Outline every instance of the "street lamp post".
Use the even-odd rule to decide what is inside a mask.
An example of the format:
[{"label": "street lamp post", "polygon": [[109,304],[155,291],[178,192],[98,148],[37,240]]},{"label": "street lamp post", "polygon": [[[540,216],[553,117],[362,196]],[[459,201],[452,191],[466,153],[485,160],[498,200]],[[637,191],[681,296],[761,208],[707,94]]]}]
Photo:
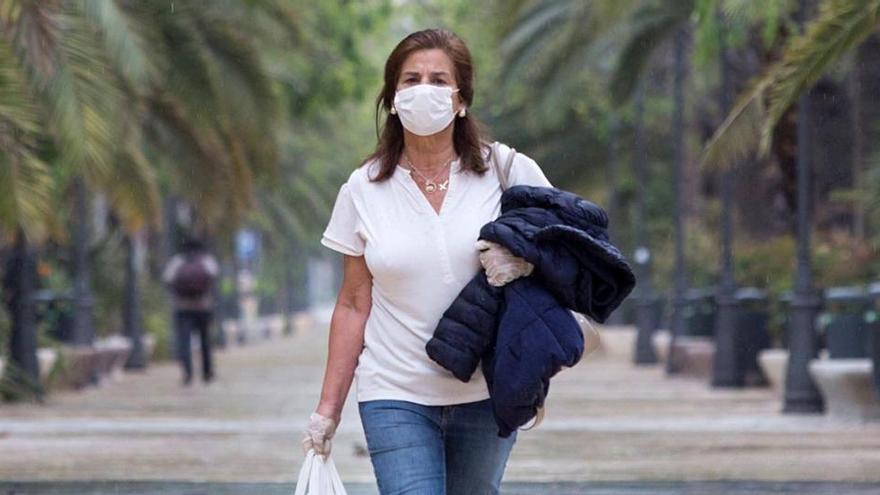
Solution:
[{"label": "street lamp post", "polygon": [[[797,206],[797,230],[798,234],[797,267],[788,333],[789,337],[789,357],[787,369],[783,413],[818,413],[823,411],[823,402],[820,394],[809,373],[809,362],[818,355],[818,337],[816,329],[816,319],[821,308],[821,298],[813,286],[811,261],[812,185],[812,176],[811,103],[808,93],[800,98],[798,115]],[[808,1],[800,0],[800,18],[802,25],[807,18]]]},{"label": "street lamp post", "polygon": [[86,187],[83,178],[79,177],[74,180],[73,189],[73,216],[74,220],[73,231],[74,303],[74,317],[72,337],[72,343],[80,345],[93,345],[95,334],[93,312],[93,296],[91,291],[88,252],[91,223]]},{"label": "street lamp post", "polygon": [[665,371],[670,374],[677,372],[674,354],[677,337],[683,335],[685,330],[684,311],[686,306],[685,293],[687,289],[687,271],[685,251],[685,235],[683,190],[685,151],[684,135],[685,127],[684,117],[685,107],[684,87],[686,74],[685,58],[686,54],[687,31],[683,27],[676,32],[674,40],[675,58],[674,105],[673,125],[675,154],[673,168],[674,176],[673,180],[674,202],[673,222],[674,226],[674,252],[675,250],[673,308],[670,326],[670,338]]},{"label": "street lamp post", "polygon": [[[739,359],[737,317],[739,306],[735,295],[737,287],[733,271],[733,253],[732,246],[733,240],[732,207],[733,185],[735,178],[732,167],[728,167],[719,177],[721,198],[721,249],[719,282],[716,297],[718,307],[715,325],[715,352],[713,366],[712,387],[739,387],[744,385],[744,370]],[[725,41],[722,37],[721,46],[721,99],[722,113],[726,114],[730,108],[732,91],[731,86],[731,72],[729,56]]]},{"label": "street lamp post", "polygon": [[[618,161],[619,157],[617,144],[620,127],[620,121],[613,117],[610,123],[607,168],[607,174],[608,186],[610,191],[606,209],[609,219],[609,235],[612,235],[617,228],[617,223],[619,220],[619,197],[617,173]],[[612,313],[607,322],[610,325],[622,325],[625,320],[622,308]]]},{"label": "street lamp post", "polygon": [[138,254],[138,234],[129,234],[124,237],[126,253],[126,272],[123,311],[123,320],[124,334],[131,342],[132,350],[124,366],[125,369],[146,369],[147,362],[143,341],[143,329],[141,309],[141,301],[140,279],[141,271]]},{"label": "street lamp post", "polygon": [[655,328],[654,297],[651,279],[651,255],[648,245],[648,237],[646,225],[647,169],[644,135],[644,84],[640,82],[637,91],[635,103],[635,117],[633,162],[637,186],[635,224],[636,248],[634,252],[634,258],[637,275],[636,321],[637,333],[634,362],[639,365],[655,364],[658,360],[653,345],[652,338]]},{"label": "street lamp post", "polygon": [[[7,380],[18,385],[32,393],[39,399],[43,397],[43,390],[39,380],[39,365],[37,355],[37,338],[33,297],[36,274],[36,262],[33,250],[25,235],[23,229],[19,228],[16,235],[12,251],[9,269],[16,272],[4,274],[14,283],[7,300],[12,319],[9,339],[10,362],[3,371]],[[12,400],[22,398],[10,390],[6,390],[3,397]]]}]

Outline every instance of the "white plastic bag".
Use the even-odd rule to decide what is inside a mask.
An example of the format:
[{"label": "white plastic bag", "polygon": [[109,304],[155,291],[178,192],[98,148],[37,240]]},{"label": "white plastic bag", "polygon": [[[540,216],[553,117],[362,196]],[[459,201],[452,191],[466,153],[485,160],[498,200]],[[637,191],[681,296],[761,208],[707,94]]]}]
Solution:
[{"label": "white plastic bag", "polygon": [[333,461],[328,455],[326,459],[319,455],[316,455],[314,450],[310,449],[307,454],[299,474],[296,486],[295,495],[347,495],[346,491],[340,478]]}]

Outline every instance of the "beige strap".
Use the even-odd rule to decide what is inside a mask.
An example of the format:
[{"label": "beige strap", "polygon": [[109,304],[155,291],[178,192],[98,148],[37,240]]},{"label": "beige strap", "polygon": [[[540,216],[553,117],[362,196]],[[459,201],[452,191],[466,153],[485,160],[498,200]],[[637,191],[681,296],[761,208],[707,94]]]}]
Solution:
[{"label": "beige strap", "polygon": [[508,187],[508,181],[509,175],[513,161],[517,153],[514,148],[510,148],[510,152],[504,161],[503,166],[500,162],[500,143],[496,142],[492,144],[492,162],[502,190],[505,191]]}]

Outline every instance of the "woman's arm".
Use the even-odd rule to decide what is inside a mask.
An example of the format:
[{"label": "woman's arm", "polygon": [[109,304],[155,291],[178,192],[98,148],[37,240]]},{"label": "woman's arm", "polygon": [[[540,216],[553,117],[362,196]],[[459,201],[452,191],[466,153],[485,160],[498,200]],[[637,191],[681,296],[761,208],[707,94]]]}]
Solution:
[{"label": "woman's arm", "polygon": [[329,338],[329,350],[320,400],[316,413],[332,419],[338,424],[340,420],[342,410],[352,382],[356,365],[363,346],[365,325],[371,308],[372,277],[367,267],[363,256],[353,256],[345,255],[343,280],[331,319]]}]

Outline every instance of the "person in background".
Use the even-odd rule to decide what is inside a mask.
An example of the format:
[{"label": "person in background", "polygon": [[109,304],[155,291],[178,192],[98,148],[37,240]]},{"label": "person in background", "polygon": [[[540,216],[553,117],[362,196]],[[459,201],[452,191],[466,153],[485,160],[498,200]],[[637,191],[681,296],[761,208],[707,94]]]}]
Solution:
[{"label": "person in background", "polygon": [[181,363],[183,374],[182,384],[186,386],[191,384],[193,375],[190,340],[192,331],[196,331],[200,339],[203,381],[207,383],[214,379],[214,372],[211,351],[210,327],[214,306],[212,295],[212,288],[219,274],[219,267],[216,259],[207,250],[199,239],[190,238],[183,242],[181,251],[170,258],[161,277],[173,294],[174,313],[174,325],[177,355]]}]

